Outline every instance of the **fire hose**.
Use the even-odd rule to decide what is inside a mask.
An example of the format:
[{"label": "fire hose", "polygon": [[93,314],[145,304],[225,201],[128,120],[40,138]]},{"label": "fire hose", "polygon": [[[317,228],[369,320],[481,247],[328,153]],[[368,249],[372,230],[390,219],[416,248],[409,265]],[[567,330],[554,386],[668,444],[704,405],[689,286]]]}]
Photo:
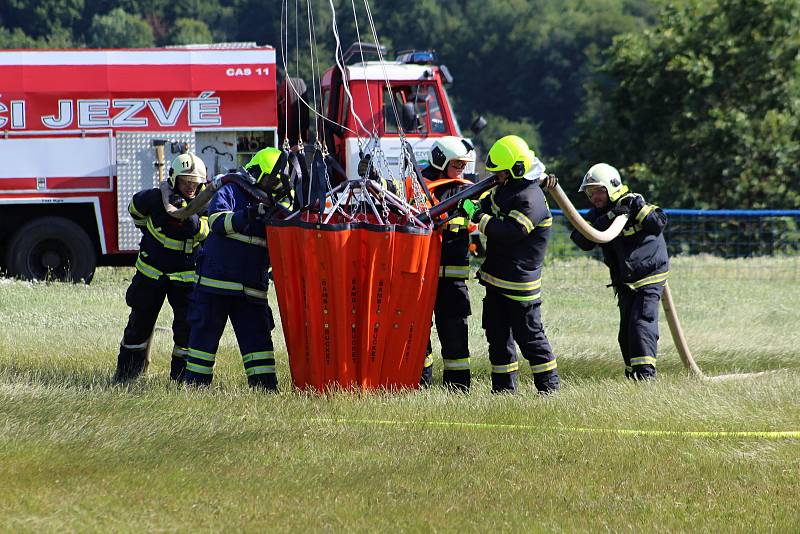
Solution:
[{"label": "fire hose", "polygon": [[[695,361],[690,350],[678,317],[669,285],[665,281],[662,298],[662,305],[666,316],[673,342],[684,365],[690,374],[702,380],[709,381],[750,378],[769,374],[769,372],[741,373],[721,375],[712,377],[705,375]],[[616,217],[611,227],[602,233],[598,231],[582,218],[564,192],[560,185],[556,184],[555,188],[546,189],[551,194],[570,222],[583,236],[592,241],[600,244],[607,243],[616,237],[622,230],[627,221],[628,216],[620,216]]]},{"label": "fire hose", "polygon": [[170,216],[180,220],[184,220],[203,210],[216,192],[224,185],[228,183],[235,183],[243,189],[251,196],[269,207],[274,207],[274,202],[270,196],[256,186],[240,172],[236,172],[217,176],[209,182],[205,186],[187,206],[180,208],[173,206],[169,200],[172,193],[169,184],[165,181],[160,184],[162,199],[165,209]]}]

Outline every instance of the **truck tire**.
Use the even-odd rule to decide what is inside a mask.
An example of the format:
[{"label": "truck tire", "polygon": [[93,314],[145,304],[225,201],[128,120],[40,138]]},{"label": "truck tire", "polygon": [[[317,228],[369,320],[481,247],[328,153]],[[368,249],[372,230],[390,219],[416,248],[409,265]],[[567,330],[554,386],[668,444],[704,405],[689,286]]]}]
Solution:
[{"label": "truck tire", "polygon": [[96,264],[96,254],[94,245],[85,231],[77,224],[62,217],[43,217],[32,220],[21,227],[9,240],[6,256],[6,266],[11,275],[30,280],[53,280],[89,283],[94,275]]}]

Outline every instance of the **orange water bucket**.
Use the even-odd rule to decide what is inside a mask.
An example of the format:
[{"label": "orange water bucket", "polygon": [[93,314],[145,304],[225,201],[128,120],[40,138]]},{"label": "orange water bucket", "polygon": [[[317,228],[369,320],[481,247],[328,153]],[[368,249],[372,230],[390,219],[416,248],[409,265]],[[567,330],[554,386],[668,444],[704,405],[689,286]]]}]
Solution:
[{"label": "orange water bucket", "polygon": [[287,221],[272,220],[267,227],[268,245],[293,384],[296,388],[321,392],[334,387],[359,390],[417,388],[424,362],[437,286],[442,234],[433,230],[396,224],[391,217],[388,224],[377,224],[373,218],[364,215],[359,222],[346,222],[340,214],[335,216],[326,224],[311,222],[316,216],[304,214]]}]

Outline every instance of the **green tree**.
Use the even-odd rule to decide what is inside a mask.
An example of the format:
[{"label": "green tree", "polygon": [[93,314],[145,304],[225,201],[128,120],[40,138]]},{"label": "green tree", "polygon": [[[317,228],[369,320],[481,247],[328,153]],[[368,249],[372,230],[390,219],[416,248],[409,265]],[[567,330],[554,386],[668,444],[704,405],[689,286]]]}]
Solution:
[{"label": "green tree", "polygon": [[655,194],[661,203],[678,207],[797,207],[800,200],[798,160],[800,156],[800,72],[797,59],[800,55],[800,3],[796,0],[719,0],[687,2],[683,7],[670,7],[659,25],[651,30],[618,38],[610,51],[602,69],[607,79],[591,88],[578,145],[586,161],[604,160],[622,167],[635,186]]},{"label": "green tree", "polygon": [[105,15],[95,15],[91,24],[89,38],[90,47],[101,48],[134,47],[149,47],[154,45],[154,37],[152,29],[148,23],[139,16],[130,14],[120,8],[116,8]]},{"label": "green tree", "polygon": [[5,27],[12,29],[19,28],[27,35],[36,38],[47,39],[50,35],[63,29],[71,30],[81,19],[84,8],[84,0],[4,0],[0,5],[0,19]]},{"label": "green tree", "polygon": [[180,18],[176,20],[170,33],[170,42],[177,45],[184,44],[196,44],[209,43],[213,42],[213,38],[207,25],[203,22],[199,20],[187,18]]},{"label": "green tree", "polygon": [[[523,138],[534,151],[537,155],[540,155],[541,137],[538,129],[535,124],[522,120],[515,121],[499,115],[489,114],[483,115],[487,121],[487,126],[473,139],[479,148],[479,152],[483,155],[487,154],[490,147],[496,140],[506,135],[513,134],[517,135]],[[468,131],[463,135],[471,135]],[[461,126],[468,126],[467,123]]]}]

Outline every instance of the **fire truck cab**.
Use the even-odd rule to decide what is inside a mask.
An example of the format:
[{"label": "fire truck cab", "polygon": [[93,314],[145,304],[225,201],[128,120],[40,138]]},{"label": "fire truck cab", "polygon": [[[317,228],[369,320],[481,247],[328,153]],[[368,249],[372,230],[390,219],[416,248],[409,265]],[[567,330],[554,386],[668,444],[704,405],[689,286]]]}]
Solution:
[{"label": "fire truck cab", "polygon": [[[345,65],[346,81],[336,65],[325,72],[321,81],[322,108],[330,121],[318,120],[318,131],[324,132],[325,144],[343,166],[349,178],[354,178],[362,150],[359,144],[359,135],[365,142],[374,132],[378,137],[385,157],[374,160],[379,172],[396,177],[402,152],[400,135],[401,131],[413,149],[417,162],[422,166],[426,165],[433,142],[444,136],[461,136],[461,131],[449,101],[445,86],[453,81],[445,65],[436,65],[436,55],[431,51],[415,51],[400,52],[394,61],[362,61]],[[356,58],[361,59],[361,51],[356,43],[342,56],[345,63]],[[345,80],[352,96],[352,103],[345,89]],[[465,172],[474,173],[474,163]],[[365,52],[375,53],[374,45]],[[361,125],[353,113],[361,119]]]}]

